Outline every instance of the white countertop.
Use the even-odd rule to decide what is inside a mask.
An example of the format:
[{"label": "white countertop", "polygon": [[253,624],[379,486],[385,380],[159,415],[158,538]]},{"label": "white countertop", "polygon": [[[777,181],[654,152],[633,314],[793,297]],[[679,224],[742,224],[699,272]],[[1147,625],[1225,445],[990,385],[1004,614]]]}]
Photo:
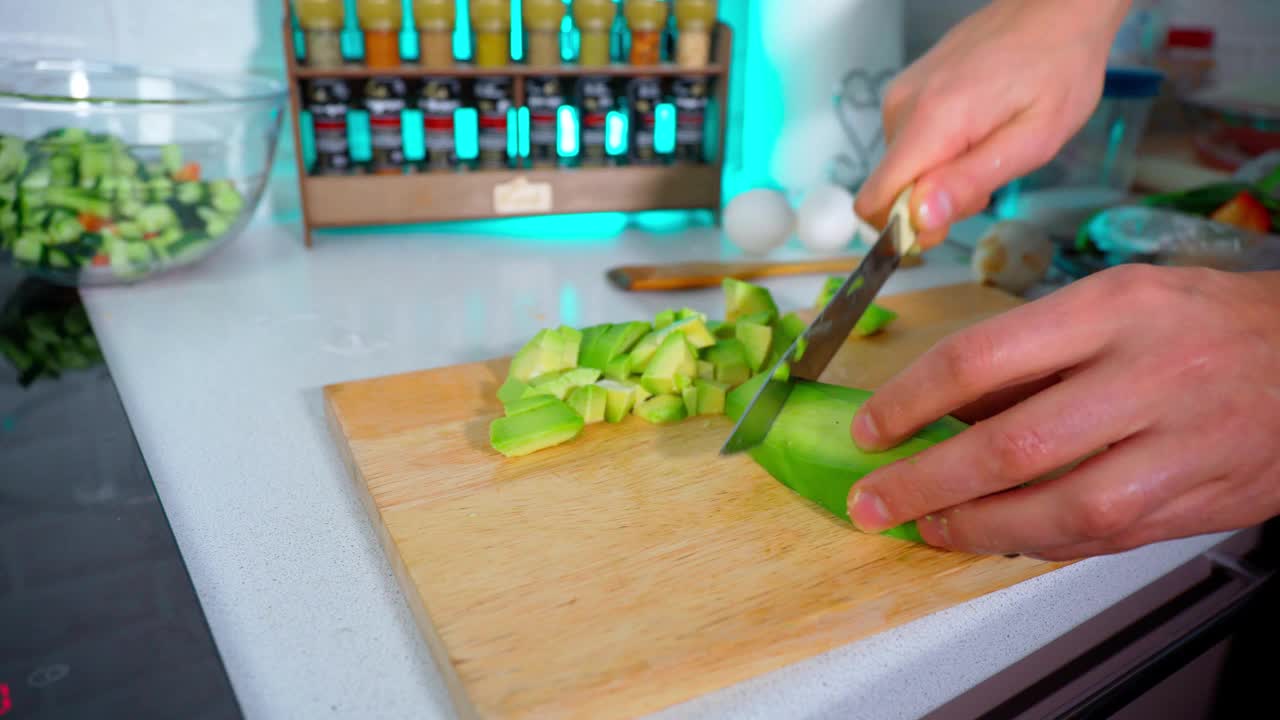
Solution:
[{"label": "white countertop", "polygon": [[[727,253],[716,229],[621,230],[607,220],[566,240],[383,230],[320,236],[314,250],[304,249],[297,224],[272,224],[262,212],[246,235],[196,268],[130,287],[87,290],[86,304],[244,711],[249,718],[412,718],[452,716],[447,694],[325,425],[320,390],[325,384],[483,359],[512,352],[544,323],[583,325],[648,314],[675,304],[721,314],[719,290],[673,295],[623,293],[607,285],[603,271],[615,264],[709,258]],[[663,717],[910,718],[937,707],[1224,538],[1210,536],[1152,546],[1120,556],[1085,561],[670,710]],[[925,267],[901,271],[884,291],[890,293],[969,279],[963,259],[946,246],[931,254]],[[821,277],[768,281],[781,306],[806,306],[817,293]],[[545,237],[561,236],[567,225],[550,218],[534,225]]]}]

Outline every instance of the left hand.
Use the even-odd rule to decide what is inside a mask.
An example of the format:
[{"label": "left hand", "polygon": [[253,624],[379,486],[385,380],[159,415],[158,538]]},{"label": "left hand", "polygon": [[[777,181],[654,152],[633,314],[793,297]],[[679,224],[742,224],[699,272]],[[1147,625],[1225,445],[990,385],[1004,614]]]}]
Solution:
[{"label": "left hand", "polygon": [[[1280,273],[1228,273],[1202,269],[1132,265],[1110,269],[947,338],[878,390],[855,417],[852,430],[856,444],[869,450],[891,447],[941,415],[952,414],[977,423],[959,435],[906,460],[885,467],[856,483],[850,497],[851,518],[859,528],[872,533],[914,519],[930,545],[983,554],[1021,553],[1048,560],[1070,560],[1122,551],[1153,542],[1248,527],[1280,514]],[[1043,478],[1082,460],[1063,475]]]}]

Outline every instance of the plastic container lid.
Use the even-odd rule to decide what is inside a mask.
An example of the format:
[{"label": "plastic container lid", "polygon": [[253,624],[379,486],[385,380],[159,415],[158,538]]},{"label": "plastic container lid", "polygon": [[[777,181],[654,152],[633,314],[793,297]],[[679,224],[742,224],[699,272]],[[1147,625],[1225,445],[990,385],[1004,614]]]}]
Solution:
[{"label": "plastic container lid", "polygon": [[1133,67],[1108,67],[1106,74],[1103,95],[1107,99],[1147,99],[1156,97],[1159,93],[1165,74],[1152,69]]}]

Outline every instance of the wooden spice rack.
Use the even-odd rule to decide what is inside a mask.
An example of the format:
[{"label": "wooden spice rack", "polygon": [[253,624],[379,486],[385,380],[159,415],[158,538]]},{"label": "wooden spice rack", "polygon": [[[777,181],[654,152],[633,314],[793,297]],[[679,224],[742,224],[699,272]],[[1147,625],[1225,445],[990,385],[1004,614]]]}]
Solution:
[{"label": "wooden spice rack", "polygon": [[[406,63],[392,70],[350,64],[340,68],[310,68],[297,61],[291,3],[286,0],[283,32],[305,241],[310,248],[314,229],[597,212],[632,212],[657,209],[684,210],[709,209],[718,215],[721,204],[733,31],[723,23],[717,23],[713,36],[711,65],[695,69],[669,64],[651,66],[613,65],[605,67],[559,66],[538,68],[516,63],[502,68],[480,68],[461,63],[447,71]],[[526,78],[539,76],[576,77],[712,77],[716,117],[713,125],[719,134],[713,156],[703,163],[674,162],[654,165],[422,171],[397,175],[362,174],[340,175],[311,175],[302,154],[300,81],[310,78],[426,77],[511,77],[514,107],[524,106]]]}]

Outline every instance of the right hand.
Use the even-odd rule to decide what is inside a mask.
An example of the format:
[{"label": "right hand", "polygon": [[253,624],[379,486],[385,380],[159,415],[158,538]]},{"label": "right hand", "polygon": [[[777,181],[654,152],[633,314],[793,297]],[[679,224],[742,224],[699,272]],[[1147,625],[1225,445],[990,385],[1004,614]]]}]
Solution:
[{"label": "right hand", "polygon": [[885,157],[857,194],[855,209],[860,217],[883,228],[896,195],[913,182],[917,185],[911,199],[912,221],[919,230],[919,242],[924,250],[943,242],[950,224],[981,211],[998,187],[1047,163],[1087,119],[1100,98],[1110,46],[1128,10],[1131,0],[996,0],[949,31],[929,52],[898,75],[888,88],[883,107],[883,124],[887,145]]}]

